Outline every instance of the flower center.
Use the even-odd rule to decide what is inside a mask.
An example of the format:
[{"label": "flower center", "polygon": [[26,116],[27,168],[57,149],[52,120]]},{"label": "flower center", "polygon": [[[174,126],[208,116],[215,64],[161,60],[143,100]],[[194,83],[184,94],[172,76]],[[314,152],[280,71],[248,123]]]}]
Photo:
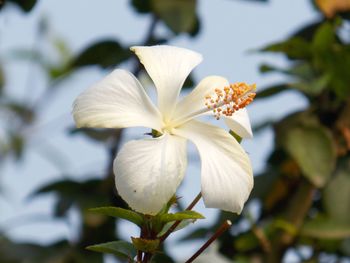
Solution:
[{"label": "flower center", "polygon": [[205,96],[205,106],[202,108],[180,117],[176,119],[172,120],[164,126],[163,130],[169,131],[171,133],[172,128],[177,127],[186,122],[194,118],[202,115],[212,110],[216,119],[220,119],[221,115],[232,116],[234,112],[245,107],[252,102],[256,94],[255,92],[256,88],[256,84],[249,85],[243,82],[238,82],[230,85],[221,89],[217,88],[209,94]]},{"label": "flower center", "polygon": [[232,116],[234,112],[245,107],[252,102],[256,94],[255,92],[256,86],[255,84],[249,85],[243,82],[237,82],[221,89],[218,88],[214,89],[215,93],[211,95],[206,95],[205,98],[206,101],[205,104],[208,110],[212,110],[216,119],[219,120],[222,115],[228,116]]},{"label": "flower center", "polygon": [[172,134],[174,127],[173,123],[169,122],[166,122],[162,128],[162,133],[165,133]]}]

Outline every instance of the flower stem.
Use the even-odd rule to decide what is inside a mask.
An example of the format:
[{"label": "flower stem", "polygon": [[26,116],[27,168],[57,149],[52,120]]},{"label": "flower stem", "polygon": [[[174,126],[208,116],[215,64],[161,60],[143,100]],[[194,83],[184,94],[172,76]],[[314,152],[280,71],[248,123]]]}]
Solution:
[{"label": "flower stem", "polygon": [[210,246],[212,242],[213,242],[227,230],[231,227],[232,224],[230,220],[226,220],[219,228],[214,234],[199,250],[189,259],[184,263],[190,263],[194,261],[204,250]]},{"label": "flower stem", "polygon": [[[181,220],[178,220],[169,228],[167,232],[160,237],[160,242],[163,242],[176,228],[181,222]],[[192,210],[192,209],[198,202],[201,198],[202,196],[201,192],[200,192],[191,203],[185,210]]]}]

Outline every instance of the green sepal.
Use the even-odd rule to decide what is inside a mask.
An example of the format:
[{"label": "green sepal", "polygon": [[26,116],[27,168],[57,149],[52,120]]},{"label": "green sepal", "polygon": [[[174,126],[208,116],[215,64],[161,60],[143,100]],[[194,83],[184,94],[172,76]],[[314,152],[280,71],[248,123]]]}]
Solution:
[{"label": "green sepal", "polygon": [[99,207],[97,208],[89,209],[89,211],[100,214],[113,217],[120,218],[127,220],[139,226],[143,226],[144,220],[143,216],[133,211],[117,207]]},{"label": "green sepal", "polygon": [[160,221],[163,223],[167,223],[169,222],[182,220],[189,219],[195,220],[197,219],[201,219],[205,218],[204,216],[199,213],[195,211],[189,210],[185,210],[187,211],[183,211],[175,213],[164,214],[160,215]]},{"label": "green sepal", "polygon": [[128,242],[124,241],[113,241],[111,242],[103,243],[90,246],[86,247],[86,249],[97,252],[105,253],[109,253],[114,255],[121,259],[126,260],[131,260],[135,257],[137,252],[132,244]]},{"label": "green sepal", "polygon": [[158,239],[147,239],[131,237],[132,241],[133,244],[136,249],[140,251],[153,253],[158,249],[160,242],[160,240]]},{"label": "green sepal", "polygon": [[151,134],[153,138],[156,138],[161,136],[163,134],[158,131],[154,129],[153,128]]},{"label": "green sepal", "polygon": [[229,133],[236,139],[238,143],[241,143],[242,139],[242,137],[241,137],[234,132],[235,131],[230,130]]}]

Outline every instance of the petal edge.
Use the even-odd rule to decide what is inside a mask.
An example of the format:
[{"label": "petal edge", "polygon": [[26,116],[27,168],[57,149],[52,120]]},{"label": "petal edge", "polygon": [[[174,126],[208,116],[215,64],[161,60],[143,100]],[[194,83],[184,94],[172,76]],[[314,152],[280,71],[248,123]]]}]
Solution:
[{"label": "petal edge", "polygon": [[73,103],[73,109],[72,113],[77,126],[78,127],[111,128],[121,128],[137,126],[142,126],[152,128],[157,130],[161,130],[161,116],[157,108],[153,105],[148,96],[139,82],[130,72],[124,70],[116,69],[99,82],[81,93]]},{"label": "petal edge", "polygon": [[202,61],[202,57],[199,53],[183,48],[164,45],[157,46],[148,47],[144,46],[135,46],[130,48],[136,54],[148,73],[155,85],[158,93],[158,106],[165,118],[170,118],[174,110],[180,91],[185,80],[195,66],[196,66]]},{"label": "petal edge", "polygon": [[205,205],[212,208],[218,208],[227,211],[238,213],[242,211],[244,204],[247,200],[254,184],[251,164],[248,156],[238,142],[224,130],[215,126],[194,120],[192,120],[175,131],[176,134],[192,141],[196,146],[201,158],[201,175],[202,193]]},{"label": "petal edge", "polygon": [[126,143],[118,154],[114,162],[115,183],[118,192],[131,208],[141,213],[153,215],[157,214],[175,193],[184,176],[187,165],[186,146],[186,140],[180,137],[165,134],[163,136],[156,138],[133,141]]}]

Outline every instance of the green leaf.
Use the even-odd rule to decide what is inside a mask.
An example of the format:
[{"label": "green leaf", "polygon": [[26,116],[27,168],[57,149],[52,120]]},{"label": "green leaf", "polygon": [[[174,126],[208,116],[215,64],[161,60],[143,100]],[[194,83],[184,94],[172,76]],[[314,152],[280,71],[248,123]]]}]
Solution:
[{"label": "green leaf", "polygon": [[331,47],[334,42],[335,38],[335,33],[332,24],[328,22],[322,23],[315,33],[312,43],[313,49],[313,51],[327,51]]},{"label": "green leaf", "polygon": [[267,73],[271,72],[278,71],[278,70],[279,69],[274,66],[267,64],[263,64],[259,66],[259,71],[262,73]]},{"label": "green leaf", "polygon": [[289,89],[291,89],[290,88],[289,84],[280,84],[278,85],[272,86],[264,89],[264,90],[259,91],[256,96],[256,99],[266,98],[271,96],[276,95],[280,93]]},{"label": "green leaf", "polygon": [[256,236],[253,232],[246,232],[248,233],[244,233],[235,238],[234,243],[234,248],[240,252],[246,252],[251,250],[259,246],[259,241]]},{"label": "green leaf", "polygon": [[23,10],[22,11],[28,12],[32,10],[32,9],[35,5],[37,1],[38,0],[7,0],[14,3],[19,7]]},{"label": "green leaf", "polygon": [[[307,79],[309,80],[316,76],[315,75],[312,67],[310,63],[306,62],[296,62],[298,63],[294,63],[291,67],[286,69],[272,66],[273,65],[264,64],[260,66],[260,71],[263,73],[275,72],[285,74],[289,76],[296,77],[299,79]],[[283,85],[287,85],[289,84],[285,84]]]},{"label": "green leaf", "polygon": [[123,48],[117,41],[113,40],[105,40],[98,42],[91,45],[84,50],[73,60],[72,65],[74,67],[79,67],[86,66],[95,65],[99,66],[103,68],[113,67],[126,60],[131,57],[131,52],[128,50]]},{"label": "green leaf", "polygon": [[328,214],[331,218],[344,223],[350,222],[350,201],[349,203],[350,197],[350,160],[348,159],[338,168],[335,175],[329,183],[324,190],[324,196],[323,200],[324,206]]},{"label": "green leaf", "polygon": [[303,173],[315,186],[320,187],[324,186],[332,172],[335,164],[336,154],[332,139],[327,129],[320,125],[308,127],[304,126],[294,127],[292,129],[288,130],[284,141],[284,145],[288,153],[293,157],[300,167]]},{"label": "green leaf", "polygon": [[68,203],[62,199],[69,199],[73,203],[78,206],[84,211],[87,209],[92,207],[104,205],[109,202],[107,195],[105,194],[106,190],[105,184],[99,179],[91,179],[86,181],[81,182],[70,180],[63,180],[51,183],[40,188],[35,192],[31,195],[34,196],[40,194],[50,193],[54,193],[58,195],[59,201],[58,199],[56,210],[57,214],[60,214],[62,203],[60,202],[67,203],[62,206],[68,206]]},{"label": "green leaf", "polygon": [[80,134],[84,135],[90,139],[97,141],[104,142],[111,138],[115,137],[120,131],[115,129],[103,129],[85,128],[71,128],[68,132],[72,135]]},{"label": "green leaf", "polygon": [[105,215],[113,217],[120,218],[130,221],[139,226],[142,226],[143,222],[144,222],[143,217],[139,214],[133,211],[117,207],[101,207],[97,208],[89,209],[89,211],[96,213]]},{"label": "green leaf", "polygon": [[319,217],[305,222],[301,229],[300,235],[314,238],[327,239],[341,239],[350,237],[350,222],[342,223],[331,219],[326,217]]},{"label": "green leaf", "polygon": [[300,37],[308,41],[310,41],[312,40],[315,33],[319,27],[324,21],[325,20],[321,19],[314,22],[307,24],[303,27],[297,30],[293,35],[295,37]]},{"label": "green leaf", "polygon": [[121,259],[126,260],[133,259],[136,255],[137,252],[131,243],[124,241],[113,241],[111,242],[103,243],[86,247],[86,249],[97,252],[113,254]]},{"label": "green leaf", "polygon": [[191,32],[195,29],[197,25],[196,10],[196,0],[151,0],[152,10],[159,18],[163,20],[166,25],[176,34],[183,32]]},{"label": "green leaf", "polygon": [[301,91],[307,94],[312,95],[317,95],[319,94],[327,88],[330,81],[330,76],[325,74],[320,77],[312,79],[311,81],[304,81],[297,83],[292,84],[292,86]]},{"label": "green leaf", "polygon": [[132,0],[131,3],[134,8],[137,12],[142,13],[142,14],[151,12],[151,4],[150,0]]},{"label": "green leaf", "polygon": [[309,43],[303,39],[298,37],[293,37],[283,42],[270,45],[262,49],[264,51],[285,53],[290,59],[303,59],[310,58],[311,56],[311,47],[310,43]]},{"label": "green leaf", "polygon": [[201,219],[205,218],[204,216],[197,212],[190,210],[187,210],[179,212],[172,214],[172,213],[160,215],[160,221],[164,223],[166,223],[174,221],[189,219]]},{"label": "green leaf", "polygon": [[159,239],[147,239],[131,237],[133,245],[134,245],[136,249],[145,252],[149,252],[154,253],[158,248],[160,243]]}]

